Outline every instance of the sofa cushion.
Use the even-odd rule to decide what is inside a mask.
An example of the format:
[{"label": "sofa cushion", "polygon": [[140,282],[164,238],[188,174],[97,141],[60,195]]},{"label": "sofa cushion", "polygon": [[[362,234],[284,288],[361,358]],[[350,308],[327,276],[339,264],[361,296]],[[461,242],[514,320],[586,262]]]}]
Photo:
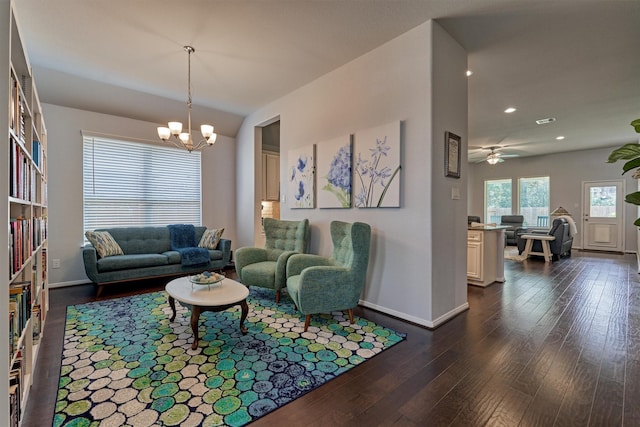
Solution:
[{"label": "sofa cushion", "polygon": [[104,272],[121,270],[139,268],[157,266],[168,265],[168,257],[161,254],[134,254],[132,255],[121,255],[104,258],[99,259],[97,263],[98,272]]},{"label": "sofa cushion", "polygon": [[120,228],[111,228],[100,231],[108,231],[118,243],[125,254],[160,254],[170,250],[169,231],[167,227],[124,227]]},{"label": "sofa cushion", "polygon": [[180,264],[181,262],[181,256],[179,252],[177,251],[168,251],[161,254],[166,256],[168,260],[168,264]]},{"label": "sofa cushion", "polygon": [[275,287],[275,276],[277,263],[273,261],[264,261],[246,265],[242,270],[242,279],[243,283],[249,283],[255,286],[264,287],[274,289]]},{"label": "sofa cushion", "polygon": [[100,258],[119,255],[123,255],[123,251],[119,245],[114,239],[110,233],[106,231],[88,231],[84,234],[96,250]]},{"label": "sofa cushion", "polygon": [[220,239],[224,231],[224,228],[217,229],[208,229],[203,233],[202,237],[199,242],[198,247],[205,248],[211,250],[216,249]]}]

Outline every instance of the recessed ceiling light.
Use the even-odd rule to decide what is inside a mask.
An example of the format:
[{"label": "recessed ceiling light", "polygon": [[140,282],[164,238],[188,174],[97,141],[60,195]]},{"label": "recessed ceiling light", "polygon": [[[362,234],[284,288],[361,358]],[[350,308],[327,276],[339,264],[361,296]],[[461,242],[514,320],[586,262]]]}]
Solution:
[{"label": "recessed ceiling light", "polygon": [[512,107],[510,107],[506,109],[503,111],[506,113],[512,113],[516,111],[516,108]]},{"label": "recessed ceiling light", "polygon": [[556,140],[562,140],[566,138],[563,136],[558,136],[557,135]]},{"label": "recessed ceiling light", "polygon": [[466,71],[466,76],[468,77],[472,75],[473,73],[473,71],[469,70]]},{"label": "recessed ceiling light", "polygon": [[545,124],[551,123],[556,121],[556,118],[554,117],[548,117],[550,118],[545,118],[536,120],[536,123],[540,125]]}]

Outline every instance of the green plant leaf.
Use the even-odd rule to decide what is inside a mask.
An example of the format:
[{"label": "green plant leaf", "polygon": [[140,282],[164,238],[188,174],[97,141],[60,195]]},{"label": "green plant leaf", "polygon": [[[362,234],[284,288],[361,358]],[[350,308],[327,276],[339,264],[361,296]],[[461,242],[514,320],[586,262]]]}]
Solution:
[{"label": "green plant leaf", "polygon": [[635,192],[633,193],[627,194],[625,198],[625,202],[637,205],[640,205],[640,192]]},{"label": "green plant leaf", "polygon": [[629,143],[611,152],[607,161],[607,163],[613,163],[619,160],[627,160],[634,159],[640,156],[640,144],[634,143]]},{"label": "green plant leaf", "polygon": [[629,161],[623,165],[623,175],[627,172],[638,167],[640,167],[640,157]]},{"label": "green plant leaf", "polygon": [[639,218],[634,221],[634,225],[638,226],[639,228],[640,226],[640,218]]},{"label": "green plant leaf", "polygon": [[631,122],[631,126],[633,126],[636,132],[636,133],[640,133],[640,118],[639,118],[637,119],[636,119]]}]

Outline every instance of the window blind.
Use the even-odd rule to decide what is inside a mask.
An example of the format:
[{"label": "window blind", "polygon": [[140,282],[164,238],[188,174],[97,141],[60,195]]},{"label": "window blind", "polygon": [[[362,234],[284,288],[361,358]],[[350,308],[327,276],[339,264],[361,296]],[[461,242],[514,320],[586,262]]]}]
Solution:
[{"label": "window blind", "polygon": [[137,142],[83,135],[83,182],[84,204],[84,231],[110,227],[139,226],[162,226],[175,223],[201,224],[201,153]]}]

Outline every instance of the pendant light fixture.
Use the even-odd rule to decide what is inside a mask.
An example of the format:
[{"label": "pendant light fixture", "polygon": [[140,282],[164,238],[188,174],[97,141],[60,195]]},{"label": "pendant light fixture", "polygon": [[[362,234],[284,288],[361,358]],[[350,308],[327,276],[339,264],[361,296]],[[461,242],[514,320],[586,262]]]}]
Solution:
[{"label": "pendant light fixture", "polygon": [[201,132],[203,139],[195,144],[192,137],[191,124],[192,96],[191,93],[191,55],[196,50],[191,46],[184,46],[184,50],[188,53],[188,98],[187,103],[188,113],[187,132],[182,132],[183,128],[182,122],[168,122],[168,127],[157,127],[158,135],[164,142],[170,142],[178,148],[183,148],[191,152],[195,150],[200,150],[215,143],[217,136],[212,125],[205,124],[201,125]]}]

